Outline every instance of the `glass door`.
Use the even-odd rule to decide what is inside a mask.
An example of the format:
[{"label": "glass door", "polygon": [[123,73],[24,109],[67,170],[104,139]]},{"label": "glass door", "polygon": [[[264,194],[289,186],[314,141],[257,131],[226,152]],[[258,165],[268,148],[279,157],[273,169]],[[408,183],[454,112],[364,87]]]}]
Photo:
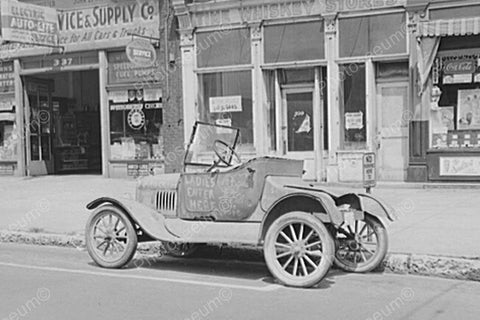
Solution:
[{"label": "glass door", "polygon": [[26,115],[27,129],[27,149],[29,174],[34,175],[48,174],[54,172],[54,168],[52,140],[54,134],[53,129],[52,100],[51,102],[51,86],[49,82],[26,80],[26,102],[28,107]]},{"label": "glass door", "polygon": [[283,89],[283,102],[282,110],[283,122],[281,135],[283,144],[283,153],[286,157],[305,161],[304,166],[305,174],[303,179],[315,179],[315,163],[314,142],[315,136],[313,104],[314,98],[314,93],[313,88],[293,88]]}]

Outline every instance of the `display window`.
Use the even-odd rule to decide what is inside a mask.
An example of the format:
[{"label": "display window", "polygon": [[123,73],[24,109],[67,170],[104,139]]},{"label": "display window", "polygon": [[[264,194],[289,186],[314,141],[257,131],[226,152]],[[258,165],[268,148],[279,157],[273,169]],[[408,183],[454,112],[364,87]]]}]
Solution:
[{"label": "display window", "polygon": [[253,138],[252,90],[251,71],[234,71],[232,72],[222,72],[201,74],[199,77],[200,96],[198,110],[200,121],[222,125],[235,127],[240,129],[240,140],[239,151],[254,151]]},{"label": "display window", "polygon": [[[433,70],[433,87],[431,95],[431,118],[432,126],[431,147],[437,149],[446,149],[454,150],[460,148],[480,148],[480,49],[475,49],[440,51],[435,62]],[[443,42],[450,42],[450,39],[444,39]]]},{"label": "display window", "polygon": [[340,106],[341,132],[342,146],[344,150],[365,150],[367,141],[366,112],[366,72],[364,63],[354,63],[340,66]]},{"label": "display window", "polygon": [[0,114],[0,161],[16,161],[17,153],[17,149],[16,147],[17,143],[16,136],[14,132],[15,128],[14,121],[8,120]]},{"label": "display window", "polygon": [[163,113],[160,89],[130,89],[112,91],[109,93],[110,97],[110,118],[111,160],[150,160],[157,159],[162,160],[164,157],[164,146],[162,133],[163,117]]}]

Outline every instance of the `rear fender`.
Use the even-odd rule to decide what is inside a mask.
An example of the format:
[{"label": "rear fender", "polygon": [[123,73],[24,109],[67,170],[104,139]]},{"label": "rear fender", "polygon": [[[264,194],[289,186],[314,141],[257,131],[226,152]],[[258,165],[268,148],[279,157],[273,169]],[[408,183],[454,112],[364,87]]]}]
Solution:
[{"label": "rear fender", "polygon": [[354,194],[352,193],[343,195],[337,198],[335,202],[336,202],[337,206],[341,206],[346,204],[350,205],[350,208],[358,211],[367,212],[372,215],[382,219],[386,219],[393,222],[397,219],[397,216],[394,209],[385,204],[384,202],[377,198],[367,194]]},{"label": "rear fender", "polygon": [[179,240],[179,237],[169,231],[165,226],[165,218],[158,212],[148,207],[133,200],[123,199],[120,201],[112,198],[102,197],[104,198],[99,198],[89,203],[86,207],[89,210],[95,210],[94,213],[104,209],[105,206],[111,205],[123,211],[133,223],[138,225],[144,233],[153,239],[164,241],[174,242]]},{"label": "rear fender", "polygon": [[259,239],[259,243],[262,243],[268,229],[273,222],[281,216],[289,212],[296,211],[302,211],[311,213],[324,223],[330,223],[336,225],[340,225],[343,221],[343,215],[336,207],[334,200],[329,195],[325,194],[296,193],[294,194],[290,194],[281,198],[271,205],[261,223]]}]

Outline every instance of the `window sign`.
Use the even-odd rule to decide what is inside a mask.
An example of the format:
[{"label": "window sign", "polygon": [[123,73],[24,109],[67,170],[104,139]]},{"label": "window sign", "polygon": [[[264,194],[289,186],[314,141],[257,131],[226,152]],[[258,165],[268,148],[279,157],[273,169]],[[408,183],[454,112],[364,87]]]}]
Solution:
[{"label": "window sign", "polygon": [[363,121],[363,112],[359,112],[345,113],[345,127],[347,130],[356,129],[363,129],[364,126]]},{"label": "window sign", "polygon": [[224,97],[210,97],[210,112],[212,113],[235,112],[242,112],[242,97],[240,96],[228,96]]},{"label": "window sign", "polygon": [[152,83],[158,82],[165,76],[160,69],[160,62],[157,54],[157,59],[153,65],[148,67],[138,65],[130,62],[125,52],[112,52],[108,54],[109,67],[108,65],[108,82],[110,85],[130,83],[131,84],[137,84],[136,87],[147,86]]},{"label": "window sign", "polygon": [[475,72],[476,68],[475,60],[471,59],[462,59],[460,60],[451,60],[446,62],[443,69],[445,75],[446,74],[471,74]]},{"label": "window sign", "polygon": [[14,71],[13,62],[9,61],[11,62],[0,62],[0,93],[13,93],[15,88],[14,81]]},{"label": "window sign", "polygon": [[458,95],[458,108],[457,113],[458,129],[461,130],[476,129],[480,129],[480,89],[474,89],[472,90],[459,90]]}]

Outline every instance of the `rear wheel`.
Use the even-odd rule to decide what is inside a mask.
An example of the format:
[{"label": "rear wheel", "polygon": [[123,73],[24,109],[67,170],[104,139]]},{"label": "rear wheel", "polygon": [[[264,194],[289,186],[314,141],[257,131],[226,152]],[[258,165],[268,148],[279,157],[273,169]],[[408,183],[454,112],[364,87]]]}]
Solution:
[{"label": "rear wheel", "polygon": [[334,256],[334,242],[323,223],[312,215],[305,212],[292,212],[282,216],[272,223],[266,234],[264,248],[264,255],[267,266],[274,277],[287,286],[298,287],[310,287],[316,284],[323,279],[328,272],[333,262]]},{"label": "rear wheel", "polygon": [[190,256],[194,254],[198,249],[200,244],[188,243],[164,242],[163,242],[163,245],[168,255],[175,257],[181,258],[185,258]]},{"label": "rear wheel", "polygon": [[130,220],[124,212],[113,206],[107,205],[99,208],[90,216],[86,226],[86,244],[88,252],[92,259],[100,266],[106,268],[120,268],[128,264],[132,259],[136,251],[138,241],[135,229]]},{"label": "rear wheel", "polygon": [[355,225],[342,225],[337,231],[336,240],[337,248],[335,256],[335,265],[344,270],[350,272],[356,272],[360,273],[372,271],[381,264],[386,255],[388,247],[388,238],[386,229],[379,219],[369,214],[365,214],[365,219],[360,221],[355,221]]}]

